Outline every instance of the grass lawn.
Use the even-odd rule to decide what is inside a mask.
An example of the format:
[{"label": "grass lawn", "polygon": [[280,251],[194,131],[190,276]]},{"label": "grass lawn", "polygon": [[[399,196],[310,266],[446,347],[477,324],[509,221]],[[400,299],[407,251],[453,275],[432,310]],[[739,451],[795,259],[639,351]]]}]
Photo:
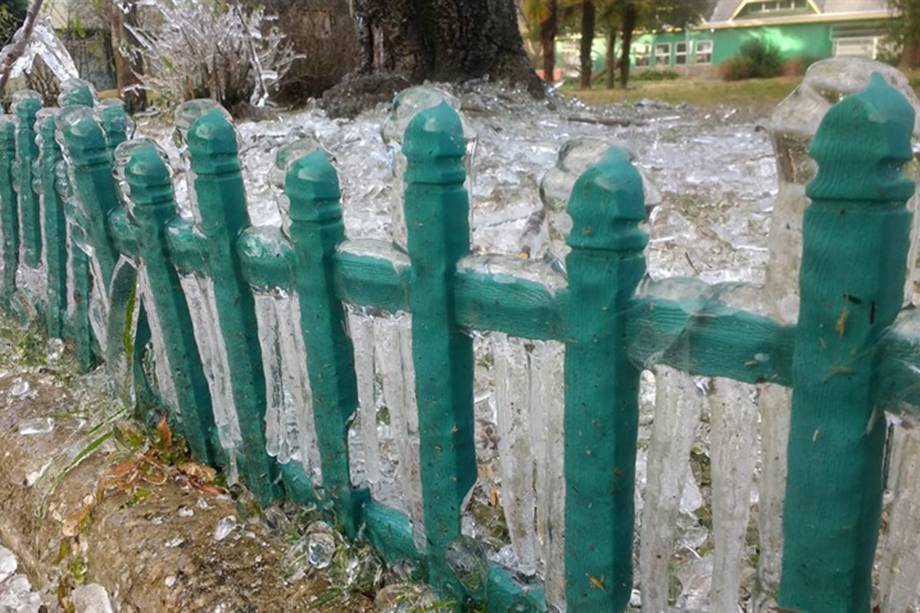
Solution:
[{"label": "grass lawn", "polygon": [[[589,104],[599,105],[627,101],[635,101],[648,98],[660,100],[674,104],[685,102],[697,106],[728,105],[754,107],[773,107],[790,93],[802,80],[798,77],[782,77],[771,79],[753,79],[741,81],[727,82],[719,80],[697,80],[679,79],[664,81],[633,81],[627,90],[617,89],[610,90],[597,88],[585,91],[572,87],[563,88],[563,92],[577,97]],[[910,73],[911,84],[920,97],[920,70]]]}]

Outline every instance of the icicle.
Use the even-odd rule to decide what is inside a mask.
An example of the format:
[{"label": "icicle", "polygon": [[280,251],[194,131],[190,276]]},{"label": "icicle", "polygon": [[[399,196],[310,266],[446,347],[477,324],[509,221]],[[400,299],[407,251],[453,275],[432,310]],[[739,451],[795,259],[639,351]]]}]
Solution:
[{"label": "icicle", "polygon": [[383,383],[383,395],[390,413],[392,429],[398,449],[398,472],[403,494],[413,526],[416,547],[424,551],[425,543],[422,496],[420,474],[420,443],[414,373],[411,344],[411,315],[401,314],[397,316],[377,319],[375,323],[375,358],[380,367]]},{"label": "icicle", "polygon": [[640,570],[643,612],[659,613],[668,610],[669,575],[676,537],[677,519],[683,489],[688,476],[690,451],[696,436],[703,400],[694,377],[668,366],[655,367],[655,413],[647,455],[647,477],[640,531]]},{"label": "icicle", "polygon": [[379,486],[381,475],[375,392],[374,333],[374,320],[371,316],[355,310],[350,310],[348,323],[354,350],[360,420],[360,436],[364,457],[366,477],[373,492]]},{"label": "icicle", "polygon": [[895,477],[896,489],[889,513],[889,522],[887,544],[881,551],[880,576],[881,613],[903,613],[915,605],[920,584],[920,431],[911,427],[894,427],[894,435],[900,461],[890,467],[890,474]]},{"label": "icicle", "polygon": [[491,338],[494,361],[495,395],[498,435],[498,445],[501,482],[501,501],[513,548],[518,562],[516,570],[528,575],[536,573],[535,495],[534,490],[534,457],[532,450],[531,416],[533,412],[530,377],[531,370],[524,342],[519,339],[512,339],[504,334],[493,334]]},{"label": "icicle", "polygon": [[175,412],[179,412],[179,406],[171,369],[167,357],[164,344],[164,331],[156,309],[145,266],[141,265],[139,272],[139,286],[142,304],[145,308],[150,329],[153,354],[153,365],[157,388],[163,401]]},{"label": "icicle", "polygon": [[298,460],[302,464],[306,473],[314,475],[314,483],[318,485],[319,463],[312,405],[312,394],[306,369],[306,357],[300,332],[297,327],[300,320],[298,299],[281,292],[261,293],[255,295],[256,312],[266,385],[266,452],[283,464]]},{"label": "icicle", "polygon": [[745,562],[745,547],[756,453],[757,391],[753,386],[722,378],[714,380],[710,401],[712,436],[711,451],[713,527],[714,550],[711,600],[712,610],[728,613],[738,611],[740,579]]},{"label": "icicle", "polygon": [[758,504],[759,556],[757,572],[757,583],[753,600],[753,612],[772,610],[776,603],[775,597],[778,592],[782,557],[782,519],[786,480],[786,452],[788,444],[791,396],[791,390],[777,385],[763,385],[760,390],[759,401],[762,466],[759,482]]},{"label": "icicle", "polygon": [[228,354],[219,328],[213,282],[210,278],[191,275],[182,275],[180,281],[188,304],[194,330],[194,334],[211,394],[213,411],[219,439],[222,446],[228,453],[231,477],[235,474],[235,451],[242,441],[240,429],[229,379]]},{"label": "icicle", "polygon": [[532,441],[534,455],[536,459],[536,523],[540,565],[542,569],[546,592],[547,604],[559,611],[565,611],[564,536],[565,491],[564,470],[564,345],[557,342],[538,342],[531,353]]}]

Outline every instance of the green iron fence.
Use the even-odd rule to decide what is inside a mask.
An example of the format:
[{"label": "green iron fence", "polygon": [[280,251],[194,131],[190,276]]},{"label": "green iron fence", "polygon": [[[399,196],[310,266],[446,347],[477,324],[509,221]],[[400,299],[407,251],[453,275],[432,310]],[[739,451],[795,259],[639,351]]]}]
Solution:
[{"label": "green iron fence", "polygon": [[[914,411],[920,404],[910,393],[920,376],[920,338],[910,333],[920,322],[912,311],[901,311],[909,238],[908,200],[915,187],[900,172],[910,158],[914,112],[902,96],[877,76],[865,92],[845,98],[828,113],[810,149],[820,171],[807,190],[799,324],[786,327],[760,315],[713,303],[707,309],[635,290],[645,272],[643,181],[626,153],[615,147],[578,179],[569,201],[567,288],[556,292],[531,278],[457,268],[471,248],[463,130],[458,115],[445,104],[419,112],[405,131],[405,217],[408,233],[408,261],[341,248],[345,238],[337,174],[326,153],[317,149],[284,164],[287,201],[281,230],[256,230],[250,225],[234,127],[219,108],[203,114],[188,128],[189,176],[195,196],[193,220],[179,216],[170,169],[152,142],[127,140],[126,117],[117,103],[98,107],[84,89],[67,90],[62,110],[42,112],[27,94],[15,101],[16,118],[0,117],[0,227],[3,237],[3,305],[17,310],[16,268],[39,268],[47,280],[43,295],[35,296],[51,335],[73,339],[83,365],[123,360],[140,396],[158,388],[171,418],[199,459],[224,467],[238,466],[242,480],[265,504],[284,497],[323,506],[348,536],[368,539],[388,561],[412,560],[443,595],[496,610],[541,611],[548,609],[543,587],[495,564],[483,569],[479,582],[460,576],[448,558],[461,534],[461,506],[477,474],[473,435],[473,345],[468,331],[493,331],[524,339],[561,341],[565,346],[564,456],[565,506],[565,602],[568,611],[622,611],[633,588],[634,490],[640,365],[667,364],[695,374],[790,386],[793,393],[780,606],[806,612],[869,611],[872,564],[880,522],[885,411]],[[347,305],[388,313],[411,312],[424,518],[424,547],[417,547],[408,515],[380,503],[350,480],[348,428],[358,404],[354,346],[347,330]],[[323,487],[319,489],[296,463],[280,464],[265,451],[266,390],[254,295],[269,289],[298,297]],[[190,307],[184,279],[204,279],[213,295],[219,341],[230,353],[226,396],[215,397]],[[156,381],[140,366],[148,337],[161,346],[165,359]],[[227,406],[237,415],[239,445],[230,455],[217,417]],[[128,329],[136,330],[134,343],[121,342]]]}]

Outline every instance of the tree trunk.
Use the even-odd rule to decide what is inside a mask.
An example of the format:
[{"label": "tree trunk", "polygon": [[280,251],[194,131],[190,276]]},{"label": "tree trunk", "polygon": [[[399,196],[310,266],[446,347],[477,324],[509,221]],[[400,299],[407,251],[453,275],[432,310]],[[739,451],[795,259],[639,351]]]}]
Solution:
[{"label": "tree trunk", "polygon": [[140,82],[139,75],[143,74],[143,63],[135,38],[128,28],[137,26],[137,0],[123,0],[112,5],[111,34],[114,60],[115,64],[117,89],[129,113],[133,113],[144,109],[146,105],[146,99],[145,92],[139,88]]},{"label": "tree trunk", "polygon": [[634,2],[629,2],[625,8],[623,20],[623,38],[620,65],[620,78],[621,86],[625,89],[628,85],[630,69],[630,53],[633,35],[638,17],[638,13]]},{"label": "tree trunk", "polygon": [[543,77],[546,82],[551,83],[555,82],[555,39],[557,31],[557,0],[545,0],[546,10],[546,18],[540,22],[540,35],[543,58]]},{"label": "tree trunk", "polygon": [[906,42],[903,49],[900,64],[900,68],[905,69],[909,69],[920,68],[920,43],[916,42]]},{"label": "tree trunk", "polygon": [[9,79],[14,64],[24,52],[33,33],[36,21],[42,5],[43,0],[33,0],[26,15],[23,25],[15,34],[12,42],[0,51],[0,94],[2,94]]},{"label": "tree trunk", "polygon": [[359,25],[363,70],[351,74],[341,83],[327,92],[324,99],[327,110],[332,116],[352,116],[374,104],[391,99],[394,92],[411,84],[426,81],[459,81],[487,77],[516,85],[525,85],[533,96],[543,95],[543,84],[534,72],[524,52],[514,0],[355,0],[355,17]]},{"label": "tree trunk", "polygon": [[593,67],[592,52],[595,24],[595,8],[593,0],[583,0],[582,5],[581,35],[580,48],[580,58],[581,70],[580,85],[582,89],[590,89],[592,84]]},{"label": "tree trunk", "polygon": [[615,86],[615,73],[616,55],[615,51],[616,35],[616,28],[612,24],[609,28],[607,38],[607,47],[605,64],[606,84],[606,89],[613,89]]}]

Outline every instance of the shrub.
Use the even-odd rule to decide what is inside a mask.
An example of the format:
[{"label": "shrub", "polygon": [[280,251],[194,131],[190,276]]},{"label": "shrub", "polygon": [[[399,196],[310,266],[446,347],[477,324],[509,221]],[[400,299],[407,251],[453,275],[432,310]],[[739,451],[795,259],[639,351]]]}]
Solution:
[{"label": "shrub", "polygon": [[790,77],[803,76],[810,66],[817,61],[817,58],[809,56],[798,56],[787,60],[783,64],[782,75]]},{"label": "shrub", "polygon": [[724,80],[737,80],[751,78],[772,78],[780,75],[783,70],[783,61],[779,49],[773,44],[758,38],[752,38],[743,44],[738,55],[722,64],[720,71]]},{"label": "shrub", "polygon": [[165,0],[145,5],[148,10],[141,27],[131,29],[139,44],[137,48],[120,49],[125,57],[133,53],[140,53],[145,67],[145,73],[138,75],[144,88],[156,95],[165,103],[173,105],[195,98],[213,98],[229,109],[248,103],[259,107],[274,92],[296,57],[277,26],[275,17],[259,9],[247,10],[211,0]]},{"label": "shrub", "polygon": [[732,58],[726,61],[719,66],[720,75],[724,81],[734,81],[748,79],[753,76],[753,61],[747,57],[739,55]]},{"label": "shrub", "polygon": [[669,70],[646,70],[631,77],[635,80],[640,81],[652,81],[673,80],[679,78],[679,74],[677,72]]}]

